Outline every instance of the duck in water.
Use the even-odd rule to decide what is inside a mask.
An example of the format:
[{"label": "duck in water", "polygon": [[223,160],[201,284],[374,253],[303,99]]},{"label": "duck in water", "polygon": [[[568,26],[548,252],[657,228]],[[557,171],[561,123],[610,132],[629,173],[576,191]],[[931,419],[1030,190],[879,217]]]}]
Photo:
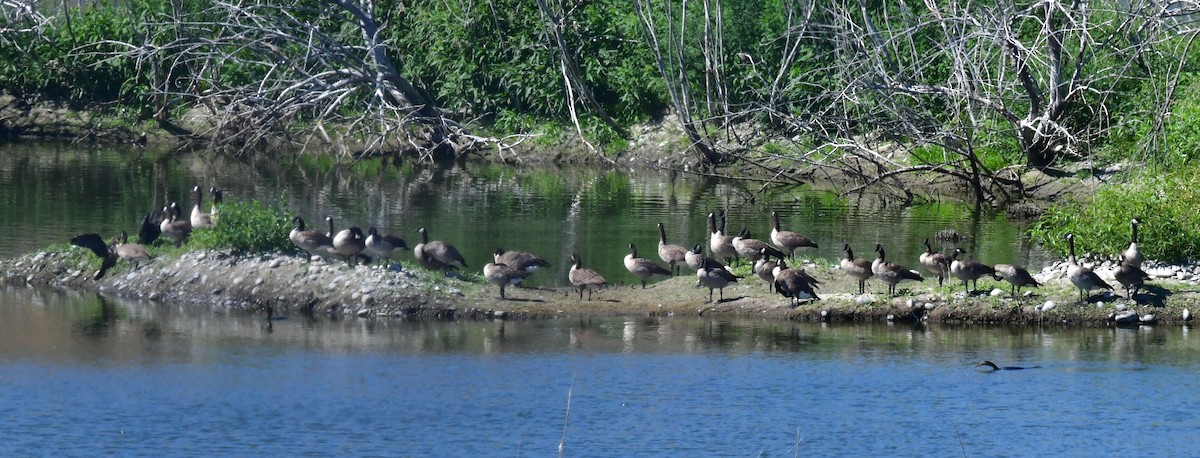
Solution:
[{"label": "duck in water", "polygon": [[1008,370],[1022,370],[1027,369],[1040,368],[1040,366],[1034,366],[1029,368],[1018,366],[1007,366],[1001,367],[990,361],[986,360],[976,366],[986,366],[991,368],[991,371]]}]

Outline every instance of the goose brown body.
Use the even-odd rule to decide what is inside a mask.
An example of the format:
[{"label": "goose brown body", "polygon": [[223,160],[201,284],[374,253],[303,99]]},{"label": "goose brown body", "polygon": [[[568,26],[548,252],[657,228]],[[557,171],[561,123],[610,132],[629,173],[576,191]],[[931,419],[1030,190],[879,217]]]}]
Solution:
[{"label": "goose brown body", "polygon": [[593,290],[601,288],[607,285],[606,281],[600,274],[593,270],[582,267],[582,262],[580,258],[577,254],[571,254],[572,264],[568,274],[568,278],[572,285],[579,290],[579,299],[582,300],[584,290],[588,290],[588,300],[591,300]]}]

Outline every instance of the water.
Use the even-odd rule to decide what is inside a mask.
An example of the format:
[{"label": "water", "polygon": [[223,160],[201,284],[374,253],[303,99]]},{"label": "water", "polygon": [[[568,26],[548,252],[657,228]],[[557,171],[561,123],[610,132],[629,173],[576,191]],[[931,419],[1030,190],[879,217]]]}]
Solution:
[{"label": "water", "polygon": [[[886,456],[1178,455],[1199,441],[1197,403],[1200,340],[1184,327],[1105,329],[874,326],[682,318],[575,318],[530,322],[428,322],[283,319],[264,330],[262,319],[148,303],[101,299],[82,294],[9,289],[0,292],[0,455],[171,455],[329,454],[409,456],[553,455],[565,435],[566,456],[727,455],[800,455]],[[984,358],[1006,365],[1042,366],[1022,371],[981,372],[973,365]]]},{"label": "water", "polygon": [[142,215],[173,200],[190,212],[190,190],[195,186],[225,188],[227,199],[253,199],[283,207],[324,229],[322,217],[332,215],[339,229],[349,224],[375,226],[415,244],[417,227],[426,226],[432,238],[446,240],[457,246],[474,269],[483,266],[497,247],[532,251],[554,264],[549,273],[535,275],[527,284],[565,286],[571,252],[580,253],[584,263],[615,283],[633,281],[621,261],[633,241],[643,256],[657,259],[657,222],[665,222],[669,242],[686,246],[700,243],[707,249],[707,213],[729,208],[731,233],[748,226],[755,238],[769,239],[771,210],[781,212],[783,228],[804,233],[821,245],[803,255],[833,262],[841,257],[843,244],[850,243],[859,257],[872,258],[874,244],[883,243],[891,261],[916,267],[923,240],[942,229],[952,228],[969,237],[962,245],[977,258],[989,263],[1020,263],[1037,270],[1053,259],[1023,237],[1025,224],[1008,222],[1001,214],[976,214],[968,207],[947,201],[903,208],[885,196],[865,194],[839,200],[835,193],[802,187],[762,189],[762,183],[740,183],[694,176],[559,169],[537,170],[503,166],[426,166],[365,161],[348,167],[309,157],[235,160],[211,155],[132,152],[123,147],[89,148],[58,144],[14,143],[0,146],[0,257],[17,256],[89,231],[109,236],[123,230],[135,235]]}]

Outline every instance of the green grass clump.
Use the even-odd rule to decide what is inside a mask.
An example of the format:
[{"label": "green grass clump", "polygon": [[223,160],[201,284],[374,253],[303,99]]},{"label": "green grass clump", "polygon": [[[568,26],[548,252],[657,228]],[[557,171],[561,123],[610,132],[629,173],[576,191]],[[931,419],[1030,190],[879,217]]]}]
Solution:
[{"label": "green grass clump", "polygon": [[279,208],[266,206],[256,201],[248,202],[235,201],[223,204],[220,208],[218,222],[213,228],[195,230],[186,245],[189,250],[198,249],[228,249],[242,253],[286,252],[295,249],[287,235],[291,229],[289,216]]},{"label": "green grass clump", "polygon": [[1130,219],[1135,217],[1143,220],[1139,230],[1139,248],[1148,258],[1166,261],[1178,261],[1196,257],[1200,250],[1200,215],[1195,206],[1200,200],[1200,190],[1193,185],[1200,176],[1200,170],[1193,166],[1164,173],[1149,172],[1131,179],[1128,183],[1102,187],[1089,204],[1068,200],[1053,207],[1030,228],[1031,237],[1052,250],[1066,255],[1068,245],[1063,236],[1067,233],[1076,234],[1076,253],[1115,257],[1130,244]]}]

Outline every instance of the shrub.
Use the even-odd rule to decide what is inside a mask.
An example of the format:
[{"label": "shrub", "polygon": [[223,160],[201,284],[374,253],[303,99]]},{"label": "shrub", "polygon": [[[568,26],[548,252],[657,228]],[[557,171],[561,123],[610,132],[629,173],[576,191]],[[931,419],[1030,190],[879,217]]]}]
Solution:
[{"label": "shrub", "polygon": [[1133,178],[1126,184],[1105,186],[1098,190],[1091,202],[1085,203],[1069,200],[1053,207],[1030,228],[1031,236],[1050,249],[1065,254],[1067,250],[1067,243],[1063,236],[1067,233],[1075,233],[1077,254],[1091,253],[1115,258],[1130,242],[1130,219],[1136,217],[1144,221],[1139,230],[1139,247],[1148,258],[1169,261],[1176,261],[1195,257],[1200,251],[1200,216],[1191,205],[1200,200],[1200,190],[1193,185],[1200,176],[1200,168],[1190,167],[1165,174],[1147,173]]},{"label": "shrub", "polygon": [[227,249],[243,253],[261,253],[277,251],[290,251],[295,249],[287,236],[291,229],[289,216],[279,208],[265,206],[256,201],[250,202],[233,201],[223,204],[220,208],[218,222],[213,228],[196,230],[188,243],[189,249]]}]

